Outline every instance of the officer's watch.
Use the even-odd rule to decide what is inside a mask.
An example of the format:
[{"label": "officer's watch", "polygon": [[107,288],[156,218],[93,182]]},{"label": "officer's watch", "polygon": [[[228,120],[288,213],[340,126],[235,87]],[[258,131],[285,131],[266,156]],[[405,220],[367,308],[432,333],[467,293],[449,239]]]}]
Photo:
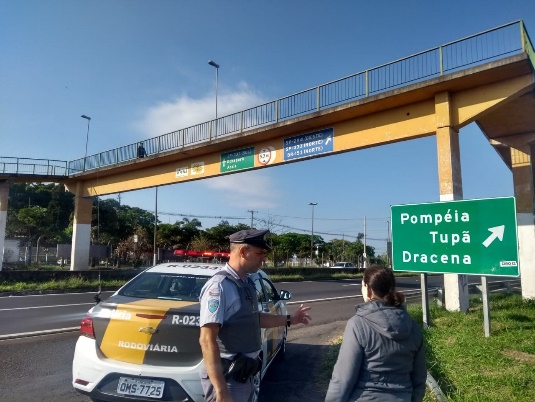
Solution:
[{"label": "officer's watch", "polygon": [[287,324],[286,324],[288,328],[291,326],[291,315],[287,314],[289,315],[286,316]]}]

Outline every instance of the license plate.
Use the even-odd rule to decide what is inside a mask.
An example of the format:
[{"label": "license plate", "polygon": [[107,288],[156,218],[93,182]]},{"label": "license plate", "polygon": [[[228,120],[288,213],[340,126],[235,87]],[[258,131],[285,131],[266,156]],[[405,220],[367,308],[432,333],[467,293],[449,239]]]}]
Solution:
[{"label": "license plate", "polygon": [[127,395],[140,396],[152,398],[161,398],[163,395],[164,386],[165,382],[161,381],[145,379],[137,379],[126,377],[120,377],[117,388],[117,393]]}]

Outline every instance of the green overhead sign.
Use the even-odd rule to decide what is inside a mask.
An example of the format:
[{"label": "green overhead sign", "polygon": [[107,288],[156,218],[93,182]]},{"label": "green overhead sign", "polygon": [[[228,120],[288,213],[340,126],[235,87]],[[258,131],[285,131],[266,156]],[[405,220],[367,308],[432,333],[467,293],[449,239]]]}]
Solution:
[{"label": "green overhead sign", "polygon": [[220,172],[223,173],[227,172],[240,170],[254,167],[254,147],[250,147],[242,149],[224,153],[220,154]]},{"label": "green overhead sign", "polygon": [[516,210],[514,197],[471,200],[391,206],[392,240],[392,263],[394,271],[402,271],[509,276],[519,276]]}]

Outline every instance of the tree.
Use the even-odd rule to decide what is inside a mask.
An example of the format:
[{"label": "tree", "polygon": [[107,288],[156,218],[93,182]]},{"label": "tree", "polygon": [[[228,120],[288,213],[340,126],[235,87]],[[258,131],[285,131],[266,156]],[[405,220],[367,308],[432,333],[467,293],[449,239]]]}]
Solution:
[{"label": "tree", "polygon": [[211,228],[205,230],[205,234],[207,238],[211,243],[213,248],[219,251],[229,250],[229,236],[234,233],[243,230],[249,229],[249,226],[241,223],[236,225],[230,225],[228,221],[224,220],[217,225]]},{"label": "tree", "polygon": [[65,234],[65,228],[72,224],[71,214],[74,208],[74,196],[71,192],[66,192],[64,185],[54,185],[50,188],[51,198],[47,206],[47,212],[50,220],[49,235],[49,241],[53,241],[57,243],[69,241],[69,239]]},{"label": "tree", "polygon": [[254,220],[258,223],[257,227],[261,227],[266,229],[270,231],[271,234],[278,234],[282,230],[276,229],[281,227],[282,219],[283,218],[276,218],[271,215],[267,214],[269,215],[265,218],[258,218]]},{"label": "tree", "polygon": [[164,223],[158,225],[157,232],[157,238],[156,240],[158,247],[169,249],[167,248],[175,248],[180,243],[182,236],[181,237],[182,232],[179,223],[169,224],[162,224]]},{"label": "tree", "polygon": [[311,240],[309,235],[294,233],[287,233],[279,235],[273,237],[273,250],[275,263],[287,261],[295,255],[299,258],[305,258],[310,257],[310,252]]},{"label": "tree", "polygon": [[119,217],[120,205],[115,199],[107,199],[94,202],[92,216],[93,224],[92,222],[93,229],[99,224],[99,244],[117,244],[127,236],[131,235],[132,232],[125,233],[123,228],[121,226]]},{"label": "tree", "polygon": [[208,237],[205,233],[202,233],[194,239],[191,243],[191,249],[195,250],[202,251],[210,250],[214,248],[214,244]]},{"label": "tree", "polygon": [[154,214],[150,212],[137,207],[132,207],[125,205],[120,205],[117,210],[117,213],[119,221],[119,225],[124,233],[133,234],[137,228],[142,228],[146,230],[148,234],[152,234],[154,225]]},{"label": "tree", "polygon": [[[364,249],[364,245],[361,240],[357,239],[356,241],[352,242],[342,239],[332,239],[331,241],[325,244],[325,252],[329,257],[332,262],[339,261],[345,261],[352,262],[357,264],[361,261]],[[375,256],[375,249],[371,246],[366,246],[366,251],[368,258]]]},{"label": "tree", "polygon": [[[135,229],[135,233],[119,243],[115,249],[115,253],[118,259],[117,262],[117,267],[121,261],[130,261],[136,268],[142,265],[143,261],[150,261],[150,257],[153,252],[153,244],[147,232],[144,228],[139,227]],[[137,243],[135,240],[135,236],[137,236]]]},{"label": "tree", "polygon": [[188,218],[185,218],[181,221],[177,223],[180,225],[180,242],[178,246],[183,249],[187,249],[190,245],[194,238],[200,234],[202,225],[200,221],[195,218],[190,221]]},{"label": "tree", "polygon": [[[15,183],[10,186],[8,205],[8,213],[6,231],[7,236],[17,237],[28,236],[28,230],[40,232],[38,233],[33,233],[31,237],[35,239],[41,235],[46,235],[49,240],[57,242],[67,239],[65,228],[68,227],[74,207],[74,195],[65,191],[64,186],[58,184],[26,183]],[[19,219],[19,212],[23,209],[31,208],[38,207],[46,209],[47,220],[42,219],[36,228],[36,210],[23,212],[21,216],[30,221],[24,222]],[[41,234],[41,228],[44,229]],[[31,227],[27,227],[28,223]]]},{"label": "tree", "polygon": [[24,208],[20,209],[17,216],[19,222],[23,224],[27,232],[28,237],[33,240],[37,238],[40,233],[45,235],[49,233],[49,225],[50,221],[48,216],[47,209],[39,206],[30,206],[32,207]]}]

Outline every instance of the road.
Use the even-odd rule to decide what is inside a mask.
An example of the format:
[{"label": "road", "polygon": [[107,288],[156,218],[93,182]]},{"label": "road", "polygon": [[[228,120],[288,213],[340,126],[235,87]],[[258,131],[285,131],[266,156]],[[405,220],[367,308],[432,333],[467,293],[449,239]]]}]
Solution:
[{"label": "road", "polygon": [[[4,364],[0,373],[0,401],[32,402],[37,401],[44,402],[91,401],[88,397],[79,394],[71,387],[71,370],[74,347],[78,336],[76,332],[65,333],[0,341],[0,360]],[[347,319],[354,314],[354,305],[358,302],[357,298],[310,303],[312,307],[313,323],[307,327],[300,325],[290,328],[289,341],[285,362],[271,367],[263,382],[260,402],[311,402],[323,400],[326,384],[316,380],[321,372],[322,358],[331,340],[340,335]]]},{"label": "road", "polygon": [[[309,402],[323,401],[328,382],[328,374],[322,373],[324,355],[332,341],[342,334],[347,319],[354,314],[354,306],[360,302],[360,280],[340,280],[334,281],[299,282],[276,283],[278,288],[291,291],[293,296],[289,306],[290,311],[303,302],[311,306],[312,322],[308,327],[301,325],[293,326],[289,331],[287,352],[284,364],[274,366],[269,370],[262,383],[261,402],[299,402],[305,400]],[[0,340],[0,360],[3,364],[0,374],[0,401],[38,401],[48,402],[79,401],[88,402],[88,398],[75,392],[71,385],[71,369],[74,346],[78,337],[77,331],[50,335]],[[93,293],[12,297],[0,297],[0,318],[2,333],[8,334],[58,328],[77,327],[82,316],[92,304]],[[398,278],[398,290],[419,290],[421,280],[417,277]],[[441,286],[442,275],[428,277],[429,288]],[[324,298],[329,301],[312,301]],[[471,281],[478,281],[474,276]]]},{"label": "road", "polygon": [[[76,293],[0,297],[0,320],[2,324],[0,328],[0,337],[12,334],[28,333],[38,331],[53,330],[78,327],[83,316],[94,304],[93,298],[96,292]],[[290,305],[301,301],[318,300],[341,297],[346,297],[360,295],[360,279],[356,280],[331,280],[308,282],[282,282],[276,284],[277,288],[289,290],[292,294],[292,299]],[[420,289],[420,276],[404,277],[398,279],[398,289],[407,291]],[[429,276],[429,288],[437,287],[442,285],[442,275]],[[102,292],[102,298],[104,299],[114,292]]]}]

